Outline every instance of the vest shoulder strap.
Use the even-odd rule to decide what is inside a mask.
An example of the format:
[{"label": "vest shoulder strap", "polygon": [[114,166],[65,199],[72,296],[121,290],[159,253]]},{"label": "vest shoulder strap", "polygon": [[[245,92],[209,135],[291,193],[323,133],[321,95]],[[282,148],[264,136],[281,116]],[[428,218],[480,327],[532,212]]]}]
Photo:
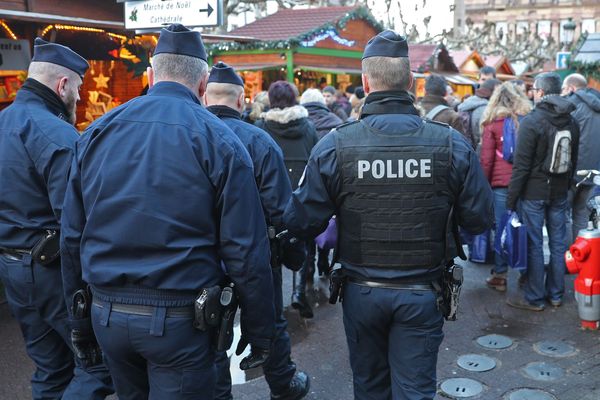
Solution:
[{"label": "vest shoulder strap", "polygon": [[439,104],[429,111],[425,117],[427,119],[432,120],[443,111],[450,108],[448,106],[441,104]]}]

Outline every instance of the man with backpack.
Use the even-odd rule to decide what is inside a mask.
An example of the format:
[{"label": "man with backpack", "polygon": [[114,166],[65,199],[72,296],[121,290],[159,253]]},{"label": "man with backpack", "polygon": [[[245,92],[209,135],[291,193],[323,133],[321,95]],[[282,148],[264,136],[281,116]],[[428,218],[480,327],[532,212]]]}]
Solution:
[{"label": "man with backpack", "polygon": [[[438,75],[431,75],[426,78],[425,87],[425,95],[420,101],[419,106],[422,110],[424,117],[431,120],[444,123],[449,125],[456,130],[464,134],[464,128],[459,116],[449,105],[445,98],[447,94],[447,84],[444,78]],[[465,136],[472,146],[473,144],[471,138]]]},{"label": "man with backpack", "polygon": [[[524,296],[506,300],[510,306],[532,311],[543,311],[546,299],[553,307],[561,306],[564,292],[564,281],[565,267],[564,254],[567,248],[566,229],[567,194],[576,168],[579,139],[579,127],[571,115],[575,107],[572,103],[561,97],[561,77],[555,73],[543,73],[536,78],[533,89],[536,106],[534,110],[523,119],[519,127],[517,143],[506,205],[508,210],[517,210],[518,203],[521,220],[527,227],[528,245],[528,268],[526,274],[527,282],[524,286]],[[542,229],[545,221],[548,232],[551,256],[547,274],[544,266]]]},{"label": "man with backpack", "polygon": [[470,137],[474,147],[476,148],[479,146],[481,137],[481,131],[480,124],[484,111],[488,104],[489,100],[493,93],[496,86],[500,85],[503,82],[492,78],[483,82],[480,87],[476,90],[475,95],[470,97],[458,106],[458,110],[460,118],[464,127],[463,133],[466,137]]}]

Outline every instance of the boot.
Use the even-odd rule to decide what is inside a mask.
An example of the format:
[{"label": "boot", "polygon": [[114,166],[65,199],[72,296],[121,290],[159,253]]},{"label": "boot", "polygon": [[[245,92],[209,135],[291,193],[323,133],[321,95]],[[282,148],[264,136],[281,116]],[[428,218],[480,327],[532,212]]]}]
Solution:
[{"label": "boot", "polygon": [[304,372],[298,371],[292,378],[290,382],[287,390],[283,393],[277,394],[271,393],[271,400],[300,400],[306,396],[310,388],[310,380],[308,376]]},{"label": "boot", "polygon": [[506,275],[504,274],[500,274],[492,273],[492,275],[486,279],[486,283],[488,287],[496,290],[501,292],[505,292],[507,289],[507,284]]},{"label": "boot", "polygon": [[319,250],[317,265],[319,276],[323,276],[328,277],[330,273],[330,267],[328,258],[329,252],[328,250]]},{"label": "boot", "polygon": [[297,292],[299,291],[294,291],[292,295],[292,300],[291,304],[292,308],[297,309],[301,317],[309,319],[314,317],[312,309],[309,304],[305,295],[305,293]]}]

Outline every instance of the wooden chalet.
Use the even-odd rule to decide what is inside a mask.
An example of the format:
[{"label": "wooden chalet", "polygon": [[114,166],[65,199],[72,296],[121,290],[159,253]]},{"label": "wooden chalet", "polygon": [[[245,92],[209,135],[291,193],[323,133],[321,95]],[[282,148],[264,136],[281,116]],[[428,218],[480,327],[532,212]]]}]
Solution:
[{"label": "wooden chalet", "polygon": [[479,70],[485,66],[491,66],[495,68],[497,72],[497,78],[504,81],[515,79],[515,71],[509,61],[505,56],[497,55],[484,56],[480,54],[475,50],[451,50],[450,54],[462,75],[478,80]]},{"label": "wooden chalet", "polygon": [[247,98],[251,98],[261,90],[267,90],[271,83],[278,80],[286,80],[295,84],[301,92],[308,88],[329,85],[342,89],[351,84],[360,86],[361,60],[363,51],[369,39],[384,29],[366,7],[333,7],[302,9],[284,9],[254,22],[233,30],[228,33],[235,41],[222,41],[209,46],[210,52],[209,63],[213,64],[222,61],[234,67],[244,77],[246,84]]}]

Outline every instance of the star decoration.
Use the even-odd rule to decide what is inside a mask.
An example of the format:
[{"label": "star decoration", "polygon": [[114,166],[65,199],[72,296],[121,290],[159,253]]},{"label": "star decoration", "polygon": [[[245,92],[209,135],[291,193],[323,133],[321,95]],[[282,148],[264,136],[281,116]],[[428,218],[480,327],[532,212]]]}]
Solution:
[{"label": "star decoration", "polygon": [[102,72],[96,77],[92,78],[96,83],[96,89],[104,88],[108,88],[108,84],[107,84],[110,79],[110,77],[105,77]]}]

